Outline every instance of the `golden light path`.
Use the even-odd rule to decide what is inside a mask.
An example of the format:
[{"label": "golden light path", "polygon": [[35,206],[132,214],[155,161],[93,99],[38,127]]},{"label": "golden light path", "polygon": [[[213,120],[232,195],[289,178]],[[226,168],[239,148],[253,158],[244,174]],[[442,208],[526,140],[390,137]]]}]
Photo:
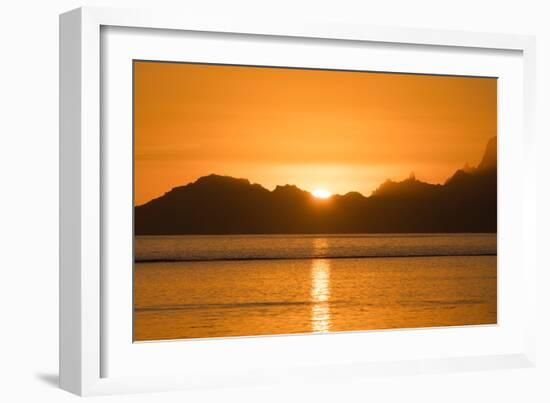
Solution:
[{"label": "golden light path", "polygon": [[[326,332],[330,331],[331,322],[330,307],[330,272],[331,268],[329,259],[314,259],[312,262],[311,275],[312,283],[311,287],[312,311],[311,316],[312,328],[312,332]],[[323,249],[327,247],[327,239],[321,238],[314,240],[314,249]]]}]

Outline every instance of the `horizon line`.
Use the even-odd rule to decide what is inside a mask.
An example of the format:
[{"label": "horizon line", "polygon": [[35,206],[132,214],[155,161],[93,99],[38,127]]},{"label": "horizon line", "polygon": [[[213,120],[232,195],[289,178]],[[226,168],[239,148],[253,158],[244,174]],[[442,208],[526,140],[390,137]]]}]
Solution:
[{"label": "horizon line", "polygon": [[[214,173],[210,173],[210,174],[199,176],[195,180],[182,185],[175,186],[161,195],[154,197],[139,205],[134,205],[134,208],[140,207],[154,200],[158,199],[175,190],[176,189],[188,186],[194,184],[202,178],[214,177],[227,178],[235,180],[247,181],[250,186],[259,186],[272,194],[277,188],[294,187],[300,191],[308,193],[313,196],[313,191],[303,189],[297,185],[288,183],[283,185],[277,185],[271,190],[260,183],[250,181],[248,178],[231,176],[232,175],[225,175]],[[370,195],[366,196],[360,192],[351,190],[344,194],[338,193],[331,194],[328,198],[320,199],[320,201],[324,200],[328,200],[333,197],[343,197],[350,194],[357,194],[366,199],[372,197],[374,192],[381,186],[389,182],[400,183],[411,180],[434,186],[443,186],[445,183],[435,183],[425,182],[416,178],[416,174],[412,173],[407,178],[400,181],[399,180],[387,179],[381,183],[376,189],[372,191]],[[462,171],[462,168],[454,172]]]},{"label": "horizon line", "polygon": [[[194,184],[202,178],[214,177],[227,178],[237,180],[247,181],[252,186],[259,186],[272,194],[277,188],[294,187],[303,192],[308,193],[313,196],[313,191],[303,189],[297,185],[288,183],[283,185],[277,185],[271,190],[260,183],[250,181],[248,178],[231,176],[232,175],[225,175],[214,173],[209,174],[200,176],[195,179],[195,180],[182,185],[178,185],[173,187],[169,190],[158,196],[154,197],[139,205],[134,205],[134,208],[142,206],[154,200],[158,199],[175,190],[176,189],[188,186]],[[344,194],[338,193],[331,194],[328,198],[320,199],[320,201],[324,200],[328,200],[333,197],[343,197],[350,194],[357,194],[363,198],[367,199],[373,196],[373,193],[386,183],[401,183],[412,180],[418,182],[433,186],[443,186],[453,175],[446,179],[446,181],[442,183],[433,183],[427,182],[417,179],[415,173],[411,172],[407,178],[402,180],[387,179],[378,185],[376,189],[372,191],[370,195],[366,197],[362,192],[351,190]],[[468,173],[461,168],[454,172],[463,171]]]}]

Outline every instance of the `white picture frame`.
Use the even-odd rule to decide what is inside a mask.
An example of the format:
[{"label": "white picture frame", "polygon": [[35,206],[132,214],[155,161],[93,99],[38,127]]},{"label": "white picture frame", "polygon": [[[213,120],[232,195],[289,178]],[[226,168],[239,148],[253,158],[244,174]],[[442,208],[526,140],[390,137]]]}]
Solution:
[{"label": "white picture frame", "polygon": [[[535,298],[536,280],[535,239],[536,233],[534,140],[535,42],[531,36],[359,26],[313,21],[218,21],[140,10],[81,8],[61,15],[60,20],[60,385],[64,389],[80,395],[107,394],[277,382],[364,376],[383,373],[389,375],[535,366]],[[124,281],[124,277],[113,277],[108,270],[110,257],[105,240],[105,228],[119,225],[107,215],[114,190],[109,184],[112,173],[108,158],[121,149],[110,132],[111,124],[128,131],[125,109],[130,94],[124,84],[124,66],[135,54],[122,52],[138,29],[142,29],[139,52],[147,57],[170,57],[170,50],[179,39],[178,33],[192,32],[195,38],[217,32],[216,41],[229,41],[234,36],[273,41],[298,40],[306,47],[310,41],[325,41],[332,50],[347,44],[375,44],[419,47],[417,51],[435,50],[448,53],[453,60],[465,59],[464,67],[451,67],[445,63],[430,70],[429,56],[418,64],[404,67],[407,71],[452,72],[459,68],[474,75],[485,72],[473,60],[490,52],[496,57],[511,51],[514,55],[502,70],[505,80],[504,94],[517,94],[513,102],[498,105],[515,117],[499,122],[499,130],[520,129],[499,141],[499,187],[502,174],[519,186],[516,195],[506,193],[505,210],[518,214],[502,214],[499,206],[499,231],[514,232],[514,238],[499,238],[499,255],[507,253],[507,286],[499,287],[499,308],[514,303],[502,298],[512,286],[523,302],[512,310],[523,319],[509,328],[499,319],[499,326],[415,331],[353,332],[344,334],[243,338],[136,344],[124,336],[128,331],[128,301],[115,306],[109,296]],[[337,346],[376,342],[382,339],[419,346],[441,342],[441,347],[412,356],[397,348],[392,356],[368,360],[352,351],[343,351]],[[115,32],[109,44],[121,60],[112,66],[101,58],[109,57],[103,32]],[[154,367],[176,354],[187,354],[184,361],[177,360],[156,374]],[[105,73],[122,74],[121,87],[101,78]],[[114,123],[109,117],[110,111],[103,110],[106,99],[122,117]],[[462,339],[462,347],[447,353],[444,346]],[[225,357],[235,359],[225,365],[207,365]],[[258,372],[259,358],[268,347],[274,354],[263,356],[262,370]],[[321,356],[314,353],[320,349],[336,352]],[[285,350],[295,352],[291,359],[279,353]],[[492,68],[493,58],[486,59],[488,73]],[[229,355],[229,351],[237,351],[242,359]],[[164,40],[158,32],[171,32]],[[117,93],[122,109],[117,109]],[[501,150],[508,159],[500,160]],[[485,341],[474,346],[475,339]]]}]

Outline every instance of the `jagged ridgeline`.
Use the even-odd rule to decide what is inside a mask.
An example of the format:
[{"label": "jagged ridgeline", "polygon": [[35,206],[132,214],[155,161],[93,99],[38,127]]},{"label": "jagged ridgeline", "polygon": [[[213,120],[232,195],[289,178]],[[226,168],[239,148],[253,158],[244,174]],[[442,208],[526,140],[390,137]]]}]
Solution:
[{"label": "jagged ridgeline", "polygon": [[248,180],[216,175],[205,176],[190,184],[174,188],[163,196],[135,208],[135,235],[215,234],[296,234],[319,233],[370,233],[497,232],[497,142],[495,137],[489,141],[479,166],[460,169],[442,185],[429,184],[416,179],[413,175],[401,182],[386,181],[368,197],[356,192],[333,196],[328,200],[314,199],[310,193],[292,185],[279,186],[271,192],[258,184],[251,184]]}]

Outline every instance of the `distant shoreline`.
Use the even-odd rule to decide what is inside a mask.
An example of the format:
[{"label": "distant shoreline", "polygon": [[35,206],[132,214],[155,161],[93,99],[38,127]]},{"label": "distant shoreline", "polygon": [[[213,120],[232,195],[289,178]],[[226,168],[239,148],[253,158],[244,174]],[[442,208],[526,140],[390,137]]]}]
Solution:
[{"label": "distant shoreline", "polygon": [[232,233],[192,234],[188,233],[182,234],[135,234],[134,238],[161,237],[254,237],[258,238],[281,237],[301,237],[306,238],[329,237],[349,238],[374,237],[427,237],[450,236],[473,235],[497,235],[499,232],[410,232],[379,232],[361,233],[356,233]]},{"label": "distant shoreline", "polygon": [[194,182],[172,188],[162,196],[134,208],[134,235],[172,234],[228,234],[351,233],[458,233],[465,232],[474,233],[497,232],[497,149],[496,136],[488,142],[481,161],[476,168],[467,166],[458,170],[442,184],[434,184],[418,180],[413,173],[406,180],[398,181],[386,180],[368,197],[353,191],[340,195],[321,197],[288,183],[270,190],[247,179],[215,174],[200,177]]}]

